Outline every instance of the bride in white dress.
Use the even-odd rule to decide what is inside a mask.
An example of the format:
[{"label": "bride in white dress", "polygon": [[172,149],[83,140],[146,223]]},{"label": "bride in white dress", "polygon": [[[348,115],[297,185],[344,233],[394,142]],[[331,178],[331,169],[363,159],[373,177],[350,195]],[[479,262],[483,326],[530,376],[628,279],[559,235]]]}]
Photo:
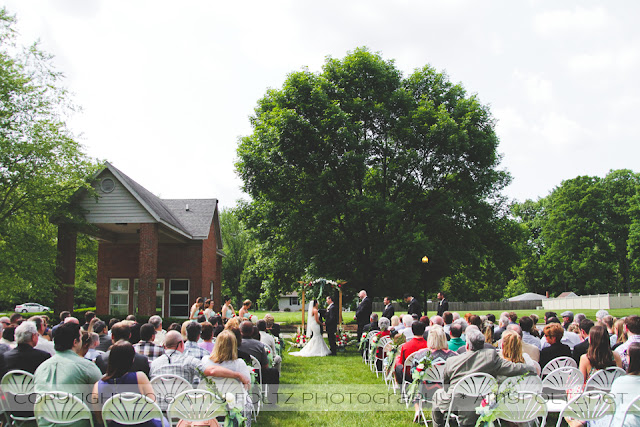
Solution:
[{"label": "bride in white dress", "polygon": [[331,352],[325,343],[322,335],[318,309],[318,300],[312,300],[309,305],[307,324],[307,331],[306,333],[307,337],[311,336],[311,339],[306,344],[301,351],[298,352],[288,353],[293,356],[312,357],[317,357],[328,356]]}]

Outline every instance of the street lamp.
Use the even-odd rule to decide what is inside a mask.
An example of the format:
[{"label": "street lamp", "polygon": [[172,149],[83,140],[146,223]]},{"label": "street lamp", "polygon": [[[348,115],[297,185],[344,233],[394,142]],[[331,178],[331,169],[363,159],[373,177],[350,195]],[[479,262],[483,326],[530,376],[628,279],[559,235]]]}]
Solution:
[{"label": "street lamp", "polygon": [[429,259],[426,255],[421,259],[422,263],[424,266],[423,274],[424,282],[424,315],[427,316],[428,307],[428,303],[427,292],[428,292],[427,287],[426,270]]}]

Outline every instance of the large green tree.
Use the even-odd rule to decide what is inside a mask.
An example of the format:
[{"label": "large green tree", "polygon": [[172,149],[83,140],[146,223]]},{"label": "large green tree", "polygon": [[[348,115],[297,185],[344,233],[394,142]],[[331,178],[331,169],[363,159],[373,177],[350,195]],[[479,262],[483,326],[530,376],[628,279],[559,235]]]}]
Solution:
[{"label": "large green tree", "polygon": [[[361,288],[396,296],[406,291],[419,294],[426,282],[431,287],[461,265],[474,269],[486,268],[487,256],[509,252],[498,238],[503,205],[499,192],[509,180],[509,174],[498,169],[497,138],[489,109],[458,85],[450,83],[446,77],[427,65],[404,78],[393,62],[360,47],[342,59],[328,58],[319,74],[306,70],[289,74],[281,89],[270,89],[260,101],[251,120],[253,132],[239,143],[237,169],[253,201],[242,211],[247,225],[257,231],[261,241],[266,241],[274,257],[286,260],[292,272],[347,280],[352,291]],[[425,254],[431,259],[426,268],[419,261]]]},{"label": "large green tree", "polygon": [[55,228],[48,222],[52,218],[74,218],[68,202],[72,194],[80,188],[88,188],[87,178],[95,167],[94,163],[88,158],[65,124],[65,119],[73,110],[73,106],[62,84],[62,74],[55,70],[51,57],[34,45],[24,48],[15,43],[15,19],[3,7],[0,11],[0,247],[0,278],[3,288],[13,296],[19,295],[9,289],[17,289],[21,295],[47,301],[55,291],[55,281],[53,275],[55,260]]},{"label": "large green tree", "polygon": [[522,242],[521,260],[516,270],[517,288],[537,292],[549,291],[556,294],[565,291],[587,294],[611,292],[628,292],[637,287],[639,276],[636,262],[638,245],[637,224],[640,224],[638,197],[640,186],[640,175],[628,170],[611,170],[605,178],[582,176],[565,181],[546,197],[535,202],[530,200],[514,206],[512,210],[525,232]]}]

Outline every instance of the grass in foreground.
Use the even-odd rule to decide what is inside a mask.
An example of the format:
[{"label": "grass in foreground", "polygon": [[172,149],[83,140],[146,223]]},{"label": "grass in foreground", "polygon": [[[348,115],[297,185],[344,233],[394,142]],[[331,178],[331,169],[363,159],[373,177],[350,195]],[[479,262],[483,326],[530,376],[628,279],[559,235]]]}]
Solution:
[{"label": "grass in foreground", "polygon": [[345,411],[343,405],[339,411],[330,409],[331,405],[326,403],[303,403],[305,391],[309,396],[316,392],[321,394],[327,392],[341,393],[341,390],[358,390],[364,394],[375,389],[381,400],[387,392],[382,377],[376,377],[363,362],[356,347],[352,346],[335,357],[314,357],[308,358],[291,356],[285,353],[282,367],[280,391],[287,393],[289,389],[294,394],[289,398],[305,410],[297,411],[262,411],[255,425],[264,426],[366,426],[381,425],[412,426],[413,406],[408,409],[403,405],[395,405],[393,411],[382,411],[376,410],[377,405],[360,405],[358,411]]}]

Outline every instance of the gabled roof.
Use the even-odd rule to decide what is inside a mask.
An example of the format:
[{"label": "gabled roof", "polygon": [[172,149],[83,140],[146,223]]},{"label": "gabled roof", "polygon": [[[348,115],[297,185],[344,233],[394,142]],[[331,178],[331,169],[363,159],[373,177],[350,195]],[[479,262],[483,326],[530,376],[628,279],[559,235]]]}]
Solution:
[{"label": "gabled roof", "polygon": [[222,249],[222,241],[219,235],[219,222],[216,214],[218,199],[161,199],[149,191],[108,162],[104,162],[106,166],[95,174],[96,179],[104,170],[109,170],[122,184],[130,193],[148,212],[157,222],[190,239],[201,240],[208,237],[212,221],[216,222],[215,226],[218,231],[218,250]]},{"label": "gabled roof", "polygon": [[544,295],[533,293],[525,293],[520,295],[512,297],[507,300],[512,301],[527,301],[542,300],[547,299],[546,295]]},{"label": "gabled roof", "polygon": [[564,292],[559,295],[558,296],[557,298],[577,297],[578,295],[573,292]]}]

